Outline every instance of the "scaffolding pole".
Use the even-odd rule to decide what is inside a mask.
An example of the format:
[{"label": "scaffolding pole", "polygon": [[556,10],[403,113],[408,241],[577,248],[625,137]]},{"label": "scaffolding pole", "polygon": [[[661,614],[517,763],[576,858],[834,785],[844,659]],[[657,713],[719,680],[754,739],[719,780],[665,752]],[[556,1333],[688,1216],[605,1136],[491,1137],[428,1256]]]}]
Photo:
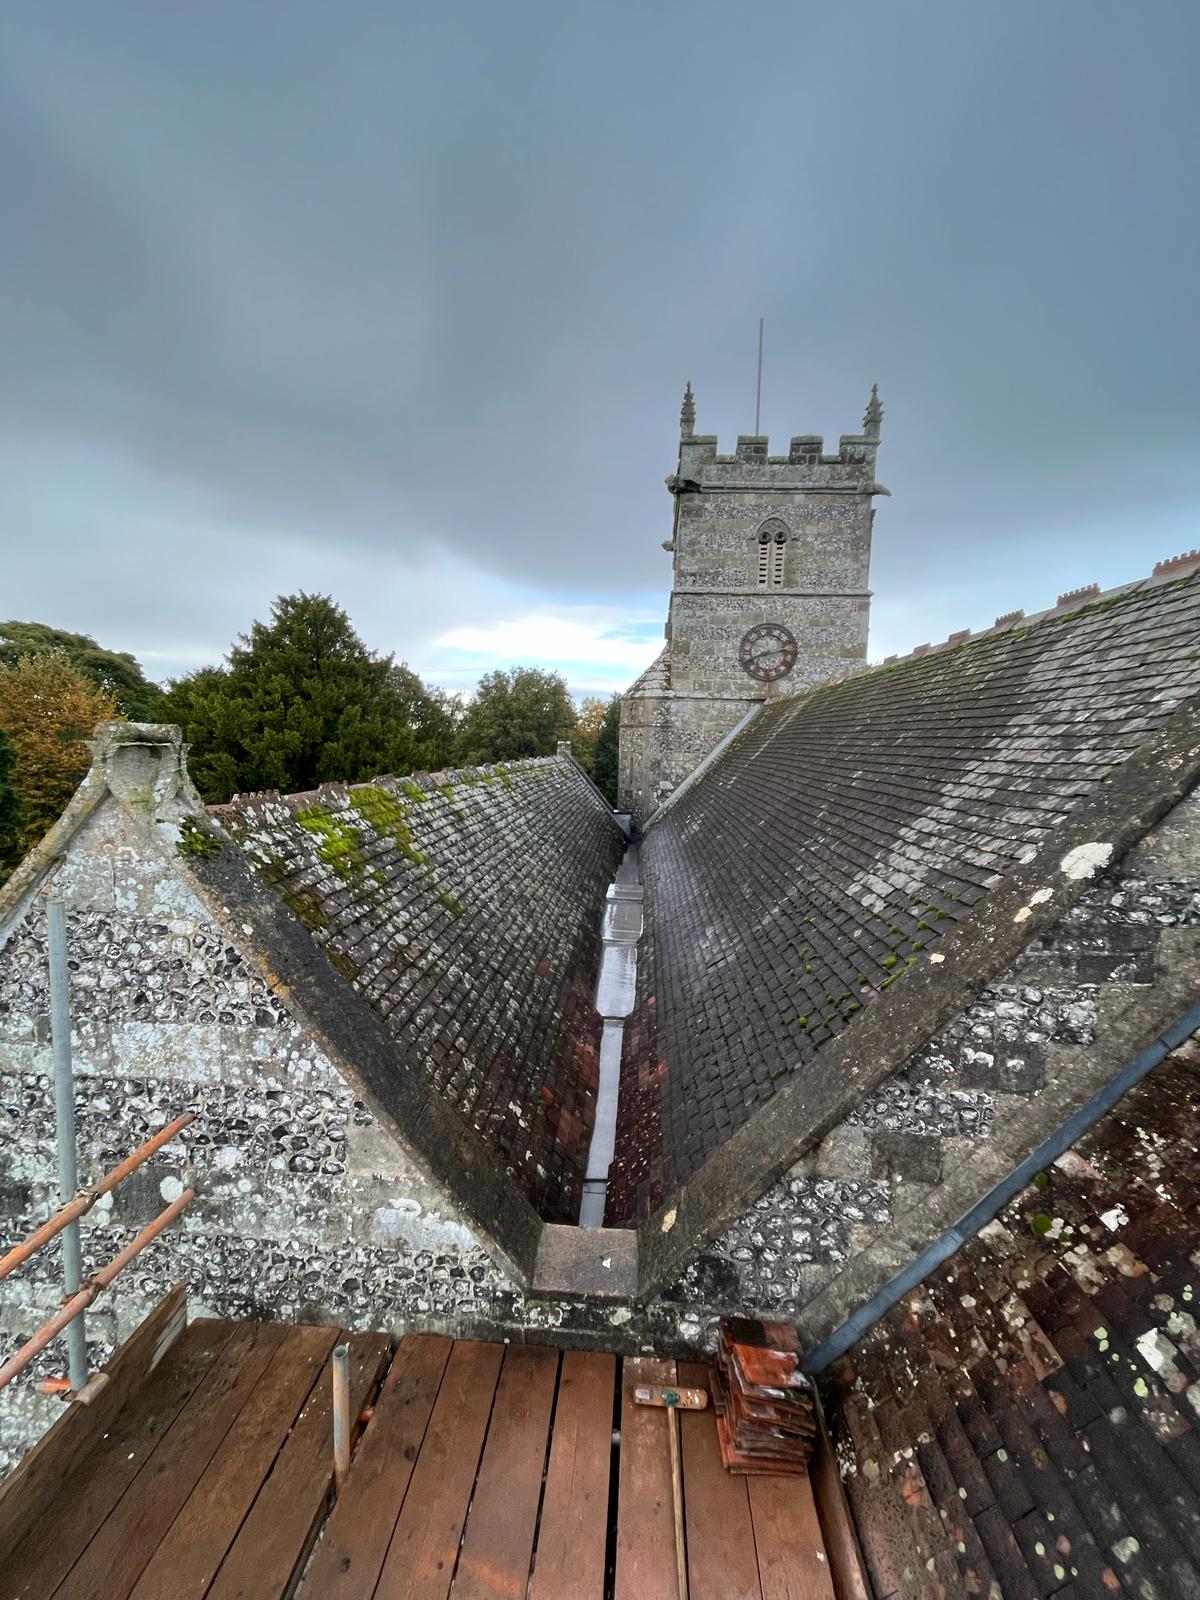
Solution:
[{"label": "scaffolding pole", "polygon": [[[47,903],[47,920],[51,1029],[54,1072],[54,1091],[60,1202],[67,1206],[77,1195],[77,1160],[65,906],[57,897]],[[80,1227],[76,1217],[62,1231],[62,1251],[65,1300],[70,1301],[79,1293],[82,1282]],[[81,1310],[67,1328],[68,1368],[71,1390],[77,1393],[88,1381],[85,1320]]]},{"label": "scaffolding pole", "polygon": [[67,1300],[58,1312],[0,1368],[0,1390],[10,1382],[65,1329],[69,1331],[80,1324],[84,1311],[112,1282],[161,1232],[178,1218],[195,1197],[194,1189],[189,1188],[161,1213],[83,1287]]},{"label": "scaffolding pole", "polygon": [[103,1197],[194,1121],[195,1113],[186,1113],[172,1121],[109,1172],[92,1188],[78,1195],[26,1238],[0,1258],[0,1281],[5,1278],[73,1222],[87,1213]]},{"label": "scaffolding pole", "polygon": [[349,1469],[351,1424],[349,1397],[349,1344],[341,1343],[332,1351],[333,1419],[333,1447],[335,1488],[339,1494],[342,1489]]}]

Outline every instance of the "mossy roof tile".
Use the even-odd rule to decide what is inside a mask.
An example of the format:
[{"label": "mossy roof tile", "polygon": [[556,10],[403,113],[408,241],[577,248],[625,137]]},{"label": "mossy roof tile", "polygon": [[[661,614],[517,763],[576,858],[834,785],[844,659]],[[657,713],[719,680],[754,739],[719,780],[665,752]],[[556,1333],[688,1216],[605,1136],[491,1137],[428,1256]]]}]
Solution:
[{"label": "mossy roof tile", "polygon": [[[216,811],[262,881],[278,892],[345,981],[350,981],[404,1047],[405,1066],[452,1100],[454,1108],[504,1161],[517,1185],[549,1221],[574,1220],[587,1144],[561,1138],[553,1106],[589,1130],[595,1095],[580,1066],[598,1045],[600,1023],[592,1008],[604,894],[620,863],[625,840],[608,809],[571,759],[553,757],[465,771],[380,779],[357,785],[328,784],[311,794],[241,796]],[[548,959],[549,977],[537,970]]]},{"label": "mossy roof tile", "polygon": [[[715,763],[648,827],[641,851],[647,917],[636,1008],[627,1030],[615,1184],[610,1191],[610,1220],[619,1220],[675,1191],[765,1099],[796,1074],[820,1072],[820,1047],[859,1015],[820,999],[847,986],[865,1007],[903,971],[916,939],[927,952],[1013,869],[1025,847],[1044,838],[1157,732],[1180,702],[1200,690],[1200,578],[1199,574],[1127,588],[1098,602],[933,650],[765,707]],[[795,998],[795,1007],[771,999],[779,991]]]}]

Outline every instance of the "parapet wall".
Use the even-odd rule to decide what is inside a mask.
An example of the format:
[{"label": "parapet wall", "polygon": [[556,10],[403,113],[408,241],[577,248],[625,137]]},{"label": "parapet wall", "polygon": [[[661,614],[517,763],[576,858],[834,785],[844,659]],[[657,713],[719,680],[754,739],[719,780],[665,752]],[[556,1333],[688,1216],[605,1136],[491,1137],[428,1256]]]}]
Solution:
[{"label": "parapet wall", "polygon": [[769,436],[739,436],[734,454],[719,454],[717,436],[696,436],[682,440],[678,477],[668,481],[668,487],[687,489],[694,486],[726,485],[733,480],[776,487],[796,486],[816,489],[833,484],[873,484],[878,440],[865,436],[844,435],[840,440],[837,454],[824,454],[824,440],[818,436],[793,436],[786,455],[771,455]]}]

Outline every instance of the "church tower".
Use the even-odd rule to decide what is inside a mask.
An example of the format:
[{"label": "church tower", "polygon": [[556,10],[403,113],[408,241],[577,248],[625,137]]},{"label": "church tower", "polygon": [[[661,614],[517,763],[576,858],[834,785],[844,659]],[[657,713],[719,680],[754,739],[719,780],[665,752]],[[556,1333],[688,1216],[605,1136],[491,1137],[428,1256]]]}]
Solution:
[{"label": "church tower", "polygon": [[802,690],[857,670],[866,662],[870,599],[868,582],[874,495],[889,493],[874,478],[883,408],[873,387],[861,434],[842,436],[837,454],[825,454],[821,437],[794,436],[786,455],[771,457],[766,436],[739,436],[734,455],[718,455],[716,437],[695,434],[695,402],[689,382],[682,407],[678,470],[665,481],[675,501],[672,537],[663,545],[673,556],[672,590],[664,651],[621,699],[619,805],[643,822],[758,701]]}]

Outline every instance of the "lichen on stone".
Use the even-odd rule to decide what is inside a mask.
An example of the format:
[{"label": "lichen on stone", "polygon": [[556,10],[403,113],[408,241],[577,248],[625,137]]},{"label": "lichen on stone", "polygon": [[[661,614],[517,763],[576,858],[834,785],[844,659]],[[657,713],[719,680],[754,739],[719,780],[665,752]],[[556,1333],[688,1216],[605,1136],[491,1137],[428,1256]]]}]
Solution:
[{"label": "lichen on stone", "polygon": [[279,884],[277,890],[284,902],[301,923],[311,932],[327,927],[328,921],[316,896],[310,889]]},{"label": "lichen on stone", "polygon": [[353,961],[342,952],[327,945],[323,947],[326,957],[338,972],[349,981],[354,981],[358,976],[358,970]]}]

